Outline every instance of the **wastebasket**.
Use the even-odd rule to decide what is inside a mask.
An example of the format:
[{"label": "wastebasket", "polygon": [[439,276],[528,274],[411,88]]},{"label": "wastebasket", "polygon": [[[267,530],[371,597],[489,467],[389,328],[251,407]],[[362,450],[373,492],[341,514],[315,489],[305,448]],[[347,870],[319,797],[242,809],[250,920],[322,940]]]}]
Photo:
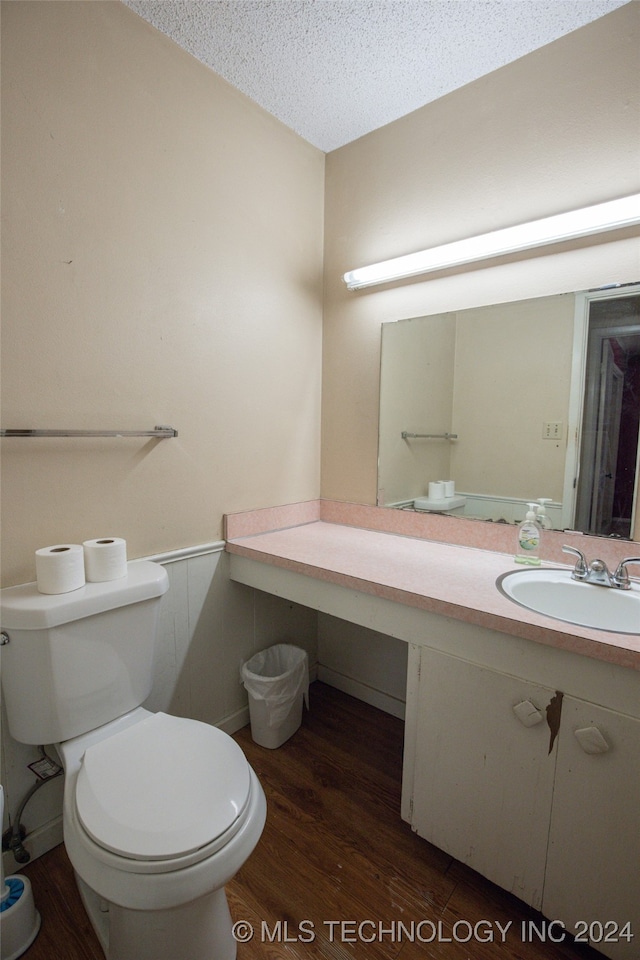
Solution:
[{"label": "wastebasket", "polygon": [[242,667],[241,674],[243,684],[248,693],[252,740],[260,745],[270,749],[278,748],[295,733],[301,724],[303,698],[308,709],[308,657],[307,652],[291,644],[277,644],[251,657]]}]

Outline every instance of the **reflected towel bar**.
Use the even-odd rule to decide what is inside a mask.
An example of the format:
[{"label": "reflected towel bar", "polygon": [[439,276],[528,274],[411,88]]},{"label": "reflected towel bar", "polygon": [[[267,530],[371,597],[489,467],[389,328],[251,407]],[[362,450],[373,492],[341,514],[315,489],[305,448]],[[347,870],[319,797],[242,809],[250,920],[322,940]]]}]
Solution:
[{"label": "reflected towel bar", "polygon": [[12,438],[21,437],[150,437],[160,439],[177,437],[178,433],[174,428],[166,426],[157,426],[151,430],[116,430],[112,431],[100,430],[88,430],[8,429],[0,429],[0,437]]},{"label": "reflected towel bar", "polygon": [[418,438],[439,439],[445,439],[450,440],[459,438],[457,434],[449,433],[448,432],[441,434],[425,434],[411,433],[403,430],[401,434],[402,439]]}]

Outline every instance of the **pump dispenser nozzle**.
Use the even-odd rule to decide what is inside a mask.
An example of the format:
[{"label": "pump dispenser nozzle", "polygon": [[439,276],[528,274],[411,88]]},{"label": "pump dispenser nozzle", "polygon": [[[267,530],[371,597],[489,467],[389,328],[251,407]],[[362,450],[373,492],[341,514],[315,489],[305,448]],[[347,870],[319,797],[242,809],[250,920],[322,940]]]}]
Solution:
[{"label": "pump dispenser nozzle", "polygon": [[545,510],[545,505],[552,502],[552,498],[538,498],[536,512],[536,520],[542,529],[552,529],[552,523]]}]

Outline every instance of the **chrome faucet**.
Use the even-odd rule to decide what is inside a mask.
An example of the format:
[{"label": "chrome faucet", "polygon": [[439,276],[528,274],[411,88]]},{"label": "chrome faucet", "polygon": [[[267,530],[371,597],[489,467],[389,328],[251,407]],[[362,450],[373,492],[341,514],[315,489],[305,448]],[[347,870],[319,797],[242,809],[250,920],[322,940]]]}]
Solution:
[{"label": "chrome faucet", "polygon": [[627,569],[627,564],[640,564],[640,557],[630,557],[621,560],[613,576],[614,583],[619,589],[628,590],[632,587]]},{"label": "chrome faucet", "polygon": [[626,564],[635,563],[640,563],[640,558],[632,557],[622,559],[612,575],[609,570],[606,563],[600,559],[594,559],[589,563],[581,551],[565,544],[562,548],[564,552],[574,555],[577,559],[572,575],[572,580],[625,590],[630,589],[631,584]]}]

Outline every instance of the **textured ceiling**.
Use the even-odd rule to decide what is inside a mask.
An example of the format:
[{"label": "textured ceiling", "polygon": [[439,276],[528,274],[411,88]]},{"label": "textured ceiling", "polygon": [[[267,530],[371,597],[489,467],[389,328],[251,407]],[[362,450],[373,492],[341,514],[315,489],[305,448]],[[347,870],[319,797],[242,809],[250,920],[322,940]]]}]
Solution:
[{"label": "textured ceiling", "polygon": [[628,0],[124,0],[126,5],[312,144],[327,152],[341,146],[624,5]]}]

